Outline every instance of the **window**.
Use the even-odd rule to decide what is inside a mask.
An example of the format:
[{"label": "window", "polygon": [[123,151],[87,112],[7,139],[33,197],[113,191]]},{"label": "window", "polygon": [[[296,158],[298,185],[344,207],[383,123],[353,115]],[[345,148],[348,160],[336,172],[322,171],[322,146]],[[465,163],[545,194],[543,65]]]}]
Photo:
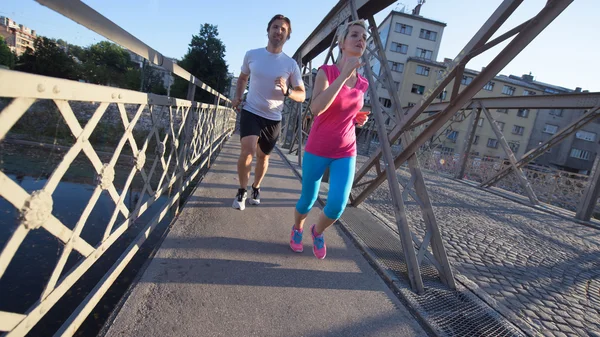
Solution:
[{"label": "window", "polygon": [[427,40],[436,41],[437,35],[437,33],[435,32],[423,29],[421,29],[420,32],[420,38],[427,39]]},{"label": "window", "polygon": [[506,114],[508,113],[508,109],[497,109],[497,112],[502,113],[506,113]]},{"label": "window", "polygon": [[399,23],[396,23],[395,30],[396,32],[408,35],[411,35],[412,33],[412,29],[413,27],[411,26]]},{"label": "window", "polygon": [[418,65],[416,69],[416,74],[422,75],[424,76],[428,76],[431,68],[419,65]]},{"label": "window", "polygon": [[549,113],[550,115],[559,116],[559,117],[563,115],[563,110],[561,109],[551,109]]},{"label": "window", "polygon": [[418,57],[430,60],[432,59],[432,51],[420,48],[417,48],[416,57]]},{"label": "window", "polygon": [[449,147],[441,147],[441,154],[445,155],[449,155],[453,153],[454,151],[454,149]]},{"label": "window", "polygon": [[504,122],[500,122],[496,121],[496,123],[498,126],[501,132],[502,130],[503,132],[505,125],[505,123]]},{"label": "window", "polygon": [[446,137],[451,141],[455,143],[458,137],[458,131],[446,130]]},{"label": "window", "polygon": [[392,104],[391,105],[391,100],[387,98],[380,97],[379,100],[383,107],[388,108],[390,108]]},{"label": "window", "polygon": [[524,89],[523,95],[525,96],[536,95],[536,92],[535,91],[525,90]]},{"label": "window", "polygon": [[514,95],[516,89],[517,88],[505,85],[504,86],[502,92],[502,94],[509,95]]},{"label": "window", "polygon": [[591,156],[591,152],[574,148],[572,148],[570,154],[571,157],[586,160],[590,160]]},{"label": "window", "polygon": [[473,78],[474,77],[467,76],[463,76],[463,78],[461,82],[462,85],[468,85],[472,82]]},{"label": "window", "polygon": [[474,145],[478,144],[479,138],[479,137],[477,134],[474,138],[473,143]]},{"label": "window", "polygon": [[412,86],[411,92],[416,94],[423,95],[424,91],[425,91],[425,87],[420,85],[414,84]]},{"label": "window", "polygon": [[496,83],[492,82],[488,82],[483,88],[485,90],[489,91],[493,91],[494,85]]},{"label": "window", "polygon": [[558,128],[558,126],[557,125],[545,124],[544,130],[543,131],[544,133],[555,134],[557,132]]},{"label": "window", "polygon": [[390,69],[393,71],[399,72],[401,73],[403,72],[404,64],[400,63],[392,62],[393,61],[388,61]]},{"label": "window", "polygon": [[517,153],[519,148],[520,144],[516,142],[509,142],[508,144],[513,153]]},{"label": "window", "polygon": [[517,116],[520,117],[524,118],[528,118],[529,113],[529,109],[519,109],[517,113]]},{"label": "window", "polygon": [[482,127],[484,123],[484,118],[480,118],[478,121],[478,126]]},{"label": "window", "polygon": [[577,139],[581,139],[586,141],[595,142],[596,138],[596,133],[580,130],[581,131],[577,131],[575,136],[576,136]]},{"label": "window", "polygon": [[408,49],[408,45],[402,44],[400,44],[396,42],[392,42],[391,47],[391,51],[400,53],[405,54],[406,54]]},{"label": "window", "polygon": [[512,131],[513,134],[522,135],[523,135],[524,131],[525,128],[521,126],[515,125],[514,124]]},{"label": "window", "polygon": [[487,143],[487,147],[493,148],[497,148],[498,144],[498,143],[497,139],[489,138]]}]

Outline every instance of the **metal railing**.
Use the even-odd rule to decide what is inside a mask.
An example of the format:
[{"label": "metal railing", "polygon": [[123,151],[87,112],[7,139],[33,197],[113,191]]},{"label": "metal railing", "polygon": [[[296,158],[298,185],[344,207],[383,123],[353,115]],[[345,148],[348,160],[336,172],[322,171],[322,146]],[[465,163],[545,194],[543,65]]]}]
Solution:
[{"label": "metal railing", "polygon": [[[7,103],[0,107],[0,145],[14,141],[15,128],[22,123],[22,117],[44,102],[53,104],[60,123],[69,134],[60,145],[50,145],[64,150],[64,155],[50,171],[44,186],[29,193],[2,168],[0,172],[0,196],[8,201],[18,215],[14,229],[0,253],[0,280],[11,266],[28,236],[37,231],[44,231],[60,242],[61,251],[54,267],[37,301],[24,312],[0,311],[0,331],[8,332],[6,336],[21,336],[27,334],[73,287],[113,244],[121,238],[153,207],[150,220],[144,223],[117,260],[62,325],[56,335],[73,335],[128,264],[154,229],[174,208],[176,213],[182,196],[188,191],[192,183],[210,164],[211,156],[235,129],[235,112],[228,106],[218,105],[230,103],[228,99],[81,2],[51,1],[38,1],[129,49],[155,64],[159,61],[176,75],[189,81],[192,94],[196,86],[215,95],[215,104],[208,104],[187,100],[0,69],[0,97]],[[56,191],[60,183],[66,180],[67,172],[83,160],[96,177],[91,197],[72,225],[57,217],[55,209],[70,205],[57,205]],[[103,196],[115,205],[96,243],[85,239],[81,235],[99,199]],[[120,130],[102,144],[96,139],[107,130]],[[126,202],[134,184],[139,195],[135,202]],[[68,270],[68,259],[77,254],[77,262]]]}]

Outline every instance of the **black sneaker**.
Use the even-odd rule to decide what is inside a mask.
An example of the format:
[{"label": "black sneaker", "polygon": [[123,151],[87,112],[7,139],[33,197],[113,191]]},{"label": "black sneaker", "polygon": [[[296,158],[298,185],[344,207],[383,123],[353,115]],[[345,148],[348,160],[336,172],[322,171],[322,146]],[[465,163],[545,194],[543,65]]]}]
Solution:
[{"label": "black sneaker", "polygon": [[233,202],[232,207],[236,209],[243,210],[245,209],[245,204],[247,197],[247,191],[244,189],[240,188]]},{"label": "black sneaker", "polygon": [[252,187],[252,191],[251,196],[249,200],[249,203],[252,205],[259,205],[260,203],[260,188],[255,188],[253,185]]}]

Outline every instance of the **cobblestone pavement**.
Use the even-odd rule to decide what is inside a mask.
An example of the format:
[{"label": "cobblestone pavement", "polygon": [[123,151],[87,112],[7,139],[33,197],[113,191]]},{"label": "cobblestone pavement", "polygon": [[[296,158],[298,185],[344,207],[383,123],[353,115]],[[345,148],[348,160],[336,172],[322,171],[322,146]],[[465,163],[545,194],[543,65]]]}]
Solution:
[{"label": "cobblestone pavement", "polygon": [[[496,301],[544,336],[600,336],[600,231],[529,207],[450,179],[425,173],[426,182],[450,261],[455,271],[466,277]],[[372,208],[394,224],[395,220],[388,185],[386,181],[365,201],[365,206]],[[424,225],[420,209],[411,198],[407,203],[407,216],[414,232],[422,238]],[[398,170],[398,178],[405,182],[410,176],[406,171]],[[365,158],[359,158],[357,165],[358,170]]]}]

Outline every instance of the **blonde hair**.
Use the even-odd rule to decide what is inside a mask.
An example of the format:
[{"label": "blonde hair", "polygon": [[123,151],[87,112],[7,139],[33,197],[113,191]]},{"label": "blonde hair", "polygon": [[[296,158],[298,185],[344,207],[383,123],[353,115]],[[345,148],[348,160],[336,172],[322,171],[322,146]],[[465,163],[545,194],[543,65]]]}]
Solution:
[{"label": "blonde hair", "polygon": [[361,19],[352,21],[346,23],[342,26],[339,29],[337,38],[339,47],[341,53],[341,47],[343,44],[352,26],[360,26],[366,30],[364,31],[368,31],[367,26],[365,20]]}]

